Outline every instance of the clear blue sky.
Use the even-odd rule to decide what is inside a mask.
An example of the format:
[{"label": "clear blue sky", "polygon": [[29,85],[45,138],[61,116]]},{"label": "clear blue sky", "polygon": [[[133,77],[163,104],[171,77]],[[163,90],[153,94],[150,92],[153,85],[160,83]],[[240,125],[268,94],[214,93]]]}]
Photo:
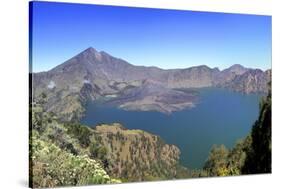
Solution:
[{"label": "clear blue sky", "polygon": [[156,66],[162,68],[185,68],[197,65],[206,65],[223,69],[234,64],[240,64],[248,67],[266,69],[271,68],[271,17],[267,16],[217,13],[153,9],[75,4],[40,2],[35,2],[33,5],[33,25],[32,29],[33,39],[33,72],[46,71],[62,63],[90,46],[100,51],[104,51],[116,57],[121,58],[135,65]]}]

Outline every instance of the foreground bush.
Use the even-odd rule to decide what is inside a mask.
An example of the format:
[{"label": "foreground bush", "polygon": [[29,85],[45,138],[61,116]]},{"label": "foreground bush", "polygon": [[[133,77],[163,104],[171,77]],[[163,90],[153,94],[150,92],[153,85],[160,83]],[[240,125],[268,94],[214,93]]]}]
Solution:
[{"label": "foreground bush", "polygon": [[30,169],[31,173],[31,183],[32,187],[49,187],[73,185],[103,184],[108,183],[119,183],[119,180],[111,179],[99,163],[85,155],[86,156],[76,156],[70,153],[63,150],[51,143],[41,140],[40,140],[36,136],[32,137],[31,152],[31,165]]}]

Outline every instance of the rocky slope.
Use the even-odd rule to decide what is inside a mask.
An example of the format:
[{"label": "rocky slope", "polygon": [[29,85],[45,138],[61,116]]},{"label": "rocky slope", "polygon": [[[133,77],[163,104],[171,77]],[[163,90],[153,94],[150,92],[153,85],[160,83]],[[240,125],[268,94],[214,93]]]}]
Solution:
[{"label": "rocky slope", "polygon": [[99,52],[93,48],[89,48],[69,60],[47,72],[33,73],[32,79],[33,85],[33,99],[36,100],[43,93],[47,96],[45,108],[48,111],[53,111],[65,120],[75,120],[83,117],[84,105],[88,100],[94,100],[102,98],[108,99],[110,103],[115,103],[118,107],[130,110],[150,110],[168,113],[195,106],[197,98],[197,96],[191,88],[213,87],[221,87],[245,93],[263,93],[267,91],[267,84],[271,79],[271,70],[264,72],[262,70],[246,68],[240,65],[234,65],[227,69],[221,71],[216,68],[213,69],[203,65],[184,69],[177,69],[165,70],[155,67],[135,66],[121,59],[112,56],[103,51]]},{"label": "rocky slope", "polygon": [[264,72],[258,69],[250,69],[239,75],[235,75],[231,81],[227,81],[220,84],[223,87],[228,88],[235,91],[247,93],[257,93],[255,92],[263,93],[268,90],[268,83],[271,79],[271,70],[268,70]]},{"label": "rocky slope", "polygon": [[144,80],[141,85],[136,87],[132,87],[122,91],[116,97],[108,99],[106,102],[106,104],[114,105],[127,110],[139,110],[146,111],[153,110],[169,114],[173,112],[173,111],[177,111],[181,110],[185,108],[190,108],[194,106],[197,99],[197,92],[193,90],[179,90],[167,88],[161,85],[153,83],[150,81]]}]

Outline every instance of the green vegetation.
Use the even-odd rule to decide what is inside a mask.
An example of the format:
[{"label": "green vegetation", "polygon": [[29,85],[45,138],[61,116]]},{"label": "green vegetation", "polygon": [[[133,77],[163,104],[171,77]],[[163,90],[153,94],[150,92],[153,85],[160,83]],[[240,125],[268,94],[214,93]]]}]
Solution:
[{"label": "green vegetation", "polygon": [[209,156],[204,166],[203,170],[207,172],[207,176],[222,176],[237,175],[241,175],[242,173],[242,169],[244,165],[247,154],[248,149],[249,150],[251,143],[251,137],[248,136],[243,140],[238,141],[236,145],[231,149],[229,150],[223,145],[218,146],[214,145],[210,152]]},{"label": "green vegetation", "polygon": [[41,105],[37,103],[32,105],[31,111],[32,119],[32,131],[30,135],[30,187],[46,187],[67,186],[80,185],[114,183],[120,183],[120,181],[109,176],[104,168],[104,163],[98,158],[105,157],[104,150],[99,150],[96,157],[89,157],[88,149],[87,147],[92,143],[91,137],[93,133],[88,128],[78,124],[61,124],[52,113],[48,113],[44,111]]},{"label": "green vegetation", "polygon": [[247,157],[242,171],[246,174],[259,173],[270,173],[271,171],[271,161],[272,155],[271,157],[272,152],[271,133],[272,132],[271,127],[271,90],[269,90],[267,97],[262,100],[260,106],[260,114],[258,119],[255,123],[252,129],[251,134],[252,140],[251,147],[247,152]]},{"label": "green vegetation", "polygon": [[73,137],[77,138],[82,146],[84,147],[88,147],[89,146],[91,141],[90,140],[91,132],[90,134],[89,128],[85,127],[78,123],[67,123],[65,125],[67,129],[67,133],[71,135]]},{"label": "green vegetation", "polygon": [[91,157],[100,159],[100,160],[104,161],[106,160],[107,148],[104,146],[100,146],[96,143],[92,143],[89,149],[91,156]]},{"label": "green vegetation", "polygon": [[[168,145],[163,142],[160,137],[148,133],[141,130],[130,130],[123,127],[122,125],[116,123],[109,126],[105,124],[100,125],[95,128],[95,136],[97,143],[90,146],[90,151],[93,157],[97,157],[101,160],[105,158],[108,164],[106,170],[115,177],[121,179],[125,182],[130,181],[155,180],[171,179],[175,177],[179,156],[179,152],[178,148],[172,145]],[[103,156],[102,154],[107,154]]]},{"label": "green vegetation", "polygon": [[39,139],[38,133],[34,132],[32,137],[31,158],[31,176],[32,187],[47,187],[66,186],[81,185],[94,184],[115,183],[119,183],[119,181],[111,178],[97,161],[90,159],[87,155],[81,156],[76,156],[72,154],[61,149],[55,145],[46,141]]},{"label": "green vegetation", "polygon": [[216,176],[221,174],[224,173],[227,166],[228,151],[224,145],[222,145],[218,147],[214,145],[209,154],[209,155],[208,159],[205,164],[204,169],[208,172],[209,176]]},{"label": "green vegetation", "polygon": [[[177,170],[179,155],[179,151],[177,147],[165,144],[161,138],[140,130],[129,130],[119,124],[108,125],[104,124],[93,129],[78,123],[63,122],[57,118],[55,114],[45,111],[42,105],[37,100],[30,109],[32,131],[30,137],[30,186],[35,187],[51,187],[71,185],[77,185],[107,183],[126,182],[148,180],[162,180],[175,178]],[[45,95],[41,95],[43,99],[39,101],[44,103]]]}]

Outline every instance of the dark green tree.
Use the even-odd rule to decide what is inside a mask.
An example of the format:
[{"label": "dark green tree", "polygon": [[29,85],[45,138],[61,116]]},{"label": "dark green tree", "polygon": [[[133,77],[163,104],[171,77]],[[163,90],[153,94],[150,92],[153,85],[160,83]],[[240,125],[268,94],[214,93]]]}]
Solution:
[{"label": "dark green tree", "polygon": [[96,142],[92,142],[89,147],[90,157],[93,158],[97,158],[98,150],[98,146]]},{"label": "dark green tree", "polygon": [[70,134],[75,138],[77,138],[80,143],[82,147],[87,147],[89,146],[91,141],[90,140],[91,133],[89,129],[85,126],[82,125],[78,123],[65,123],[65,125],[67,129],[67,133]]},{"label": "dark green tree", "polygon": [[223,145],[218,146],[214,145],[211,150],[209,154],[208,158],[204,166],[204,170],[207,171],[209,176],[220,176],[221,174],[222,169],[226,168],[227,167],[228,159],[228,149]]},{"label": "dark green tree", "polygon": [[255,123],[252,128],[251,134],[252,140],[251,148],[247,151],[247,157],[245,161],[244,167],[242,168],[242,172],[246,174],[265,173],[270,173],[271,171],[271,163],[272,157],[271,153],[272,149],[271,136],[272,129],[271,131],[272,124],[271,120],[272,116],[271,109],[271,89],[270,87],[267,97],[262,100],[260,106],[260,112],[258,120]]}]

